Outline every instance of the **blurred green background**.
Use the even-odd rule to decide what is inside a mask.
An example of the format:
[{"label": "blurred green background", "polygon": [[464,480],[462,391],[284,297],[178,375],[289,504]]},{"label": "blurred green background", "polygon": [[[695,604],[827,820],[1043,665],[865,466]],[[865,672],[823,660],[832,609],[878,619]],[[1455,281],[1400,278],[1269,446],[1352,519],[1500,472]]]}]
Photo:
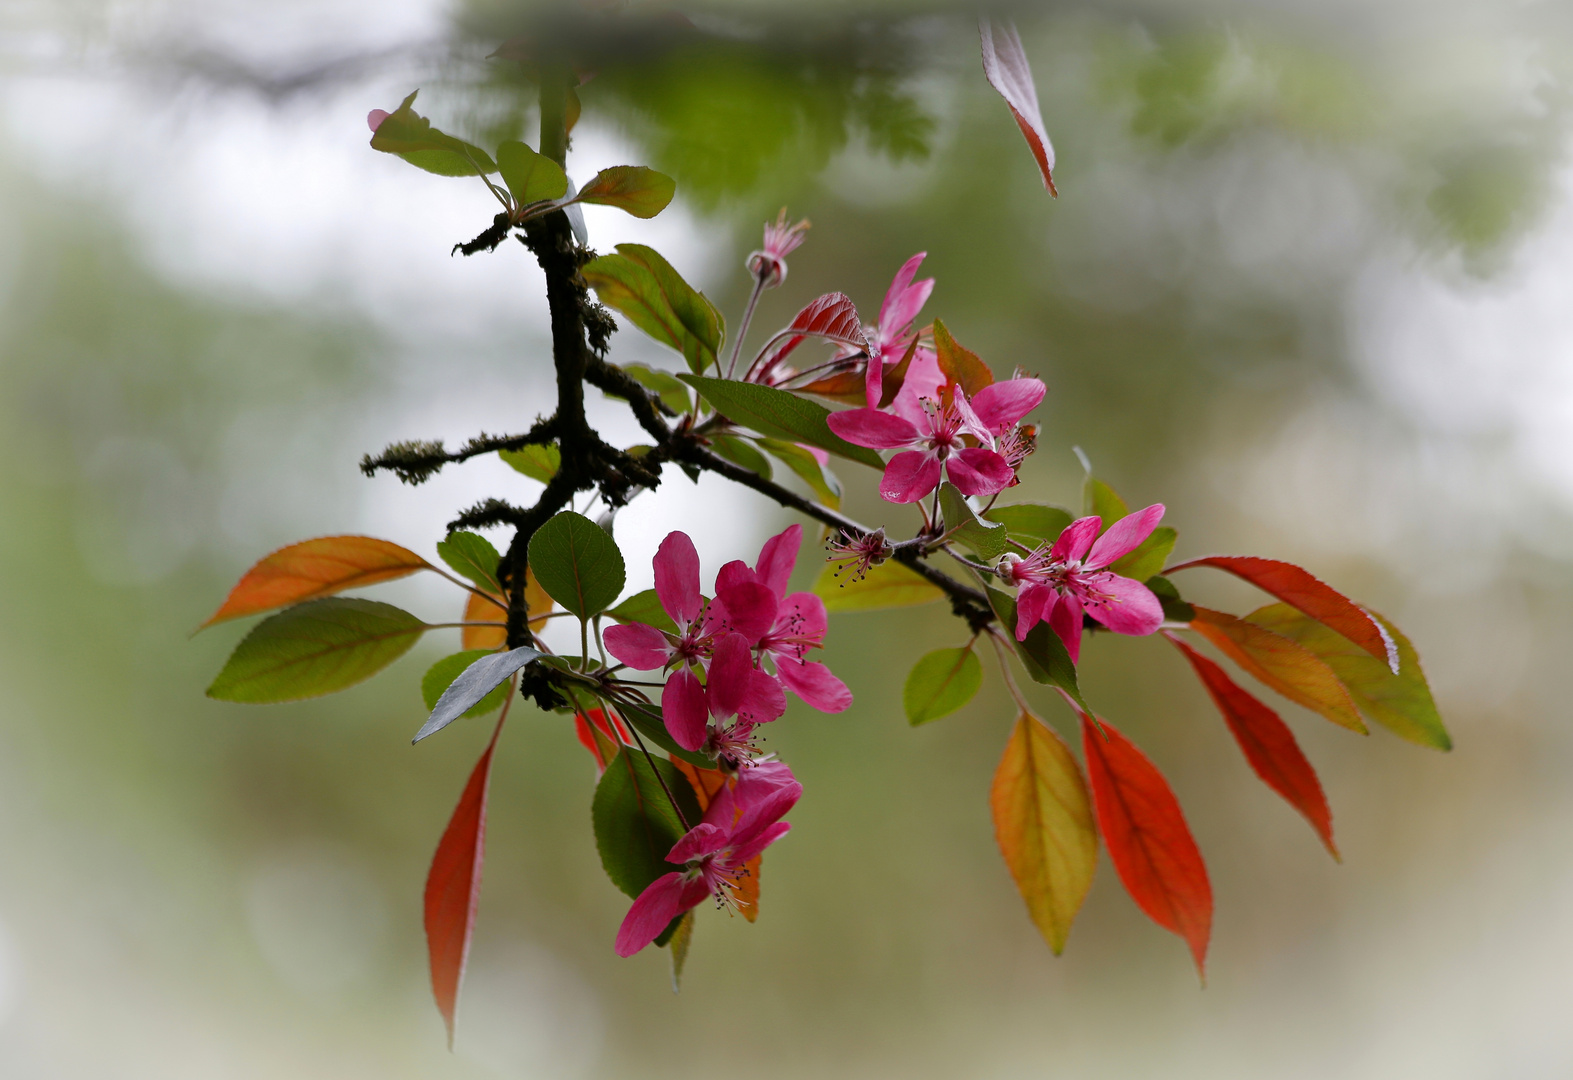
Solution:
[{"label": "blurred green background", "polygon": [[[971,14],[938,6],[729,6],[595,36],[497,0],[80,1],[7,5],[0,18],[0,900],[0,1075],[22,1078],[527,1077],[1564,1077],[1573,1072],[1573,794],[1564,658],[1573,642],[1573,179],[1566,157],[1573,20],[1554,3],[1070,3],[1016,12],[1059,157],[1057,202],[1047,198],[1008,112],[982,80]],[[835,619],[827,658],[858,696],[844,716],[792,712],[769,736],[808,788],[789,839],[769,853],[757,925],[702,911],[682,995],[673,997],[661,951],[619,961],[610,946],[626,902],[601,875],[589,833],[593,765],[559,718],[517,710],[498,752],[481,916],[451,1056],[427,987],[419,901],[427,861],[490,724],[461,724],[414,749],[421,672],[458,643],[439,631],[374,682],[310,704],[247,709],[202,697],[242,625],[187,636],[257,556],[304,536],[367,531],[429,554],[451,512],[489,493],[526,501],[536,485],[490,460],[413,489],[358,475],[358,456],[396,439],[519,430],[551,405],[541,281],[522,248],[450,258],[496,212],[479,183],[431,177],[366,147],[365,113],[422,86],[421,108],[447,129],[480,140],[535,134],[520,66],[485,55],[520,33],[558,44],[570,30],[589,81],[569,172],[646,162],[678,177],[679,203],[649,224],[590,207],[591,243],[651,242],[736,319],[760,223],[784,204],[815,223],[783,289],[765,298],[755,342],[821,291],[846,290],[870,319],[896,266],[926,249],[935,313],[1002,374],[1021,364],[1051,385],[1026,497],[1075,502],[1077,444],[1132,503],[1166,502],[1184,554],[1250,552],[1295,560],[1399,622],[1417,644],[1458,749],[1443,756],[1378,732],[1363,740],[1280,702],[1327,787],[1345,864],[1335,866],[1300,819],[1253,777],[1181,660],[1157,640],[1091,640],[1081,666],[1088,695],[1166,770],[1207,857],[1218,900],[1208,985],[1200,990],[1182,944],[1139,914],[1105,861],[1062,959],[1039,940],[994,848],[985,795],[1014,713],[995,676],[966,710],[916,731],[903,721],[898,688],[915,654],[960,640],[939,607]],[[693,532],[710,573],[790,520],[752,497],[675,474],[617,519],[635,588],[667,529]],[[404,581],[374,593],[436,621],[457,616],[459,596],[437,581]],[[865,520],[911,525],[847,465],[850,511]],[[1242,586],[1192,577],[1196,598],[1244,612],[1258,602]],[[626,331],[614,359],[677,362]],[[615,404],[593,403],[612,437],[639,438]],[[1045,717],[1067,728],[1064,708],[1038,694]]]}]

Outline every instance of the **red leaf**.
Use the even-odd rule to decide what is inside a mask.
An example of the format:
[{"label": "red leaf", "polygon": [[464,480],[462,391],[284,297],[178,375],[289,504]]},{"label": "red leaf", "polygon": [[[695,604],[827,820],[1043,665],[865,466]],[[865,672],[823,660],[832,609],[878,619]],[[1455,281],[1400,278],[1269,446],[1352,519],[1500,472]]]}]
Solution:
[{"label": "red leaf", "polygon": [[867,345],[860,317],[851,299],[841,292],[834,292],[818,297],[798,313],[787,330],[796,333],[818,337],[866,351]]},{"label": "red leaf", "polygon": [[1082,714],[1083,746],[1096,817],[1113,863],[1129,894],[1152,920],[1187,940],[1199,973],[1204,974],[1212,918],[1213,898],[1204,862],[1171,788],[1150,760],[1106,720],[1100,720],[1104,734],[1097,732],[1089,716]]},{"label": "red leaf", "polygon": [[199,628],[359,587],[402,577],[431,566],[425,559],[391,542],[364,536],[333,536],[304,541],[275,551],[256,563],[233,588],[223,605]]},{"label": "red leaf", "polygon": [[1185,655],[1210,694],[1253,769],[1263,781],[1299,811],[1310,823],[1335,859],[1340,859],[1332,834],[1331,813],[1316,773],[1303,754],[1289,728],[1275,712],[1232,681],[1220,666],[1195,651],[1175,635],[1165,632],[1165,636]]},{"label": "red leaf", "polygon": [[604,710],[598,708],[575,715],[575,729],[578,740],[595,758],[599,772],[603,773],[621,745],[633,745],[633,741],[621,719],[614,716],[609,720]]},{"label": "red leaf", "polygon": [[979,21],[983,68],[987,80],[1006,101],[1038,164],[1046,188],[1057,198],[1052,172],[1055,161],[1054,151],[1043,124],[1031,71],[1019,37],[1013,23],[995,24],[985,15]]},{"label": "red leaf", "polygon": [[1191,560],[1169,568],[1165,574],[1196,566],[1209,566],[1232,573],[1282,600],[1339,633],[1387,664],[1394,673],[1398,672],[1399,663],[1396,645],[1379,622],[1347,598],[1300,567],[1287,562],[1257,557],[1235,556],[1209,556]]},{"label": "red leaf", "polygon": [[456,1002],[467,959],[479,897],[484,850],[487,798],[493,753],[502,724],[500,720],[492,738],[472,772],[440,842],[429,872],[424,893],[424,918],[434,996],[446,1024],[450,1050],[453,1043]]}]

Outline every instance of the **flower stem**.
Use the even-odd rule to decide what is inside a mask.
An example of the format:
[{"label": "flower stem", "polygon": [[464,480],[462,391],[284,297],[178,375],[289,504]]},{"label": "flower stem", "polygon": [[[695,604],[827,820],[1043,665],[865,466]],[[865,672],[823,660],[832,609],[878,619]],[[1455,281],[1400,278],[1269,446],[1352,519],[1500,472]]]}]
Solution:
[{"label": "flower stem", "polygon": [[754,286],[742,318],[736,331],[733,348],[725,378],[733,379],[744,340],[758,301],[764,289],[765,276],[761,273],[756,273]]},{"label": "flower stem", "polygon": [[1000,666],[1003,679],[1010,694],[1022,712],[1031,713],[1032,710],[1011,671],[1005,648],[997,631],[991,627],[986,632],[995,649]]}]

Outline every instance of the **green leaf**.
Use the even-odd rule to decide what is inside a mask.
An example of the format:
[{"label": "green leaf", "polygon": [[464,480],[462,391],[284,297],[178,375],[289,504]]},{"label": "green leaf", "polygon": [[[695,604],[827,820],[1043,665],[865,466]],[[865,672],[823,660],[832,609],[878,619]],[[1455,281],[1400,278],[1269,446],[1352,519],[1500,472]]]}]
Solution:
[{"label": "green leaf", "polygon": [[1245,616],[1245,620],[1295,640],[1323,660],[1344,685],[1359,708],[1371,719],[1411,742],[1442,750],[1451,750],[1452,741],[1442,721],[1412,643],[1388,619],[1366,609],[1387,630],[1398,649],[1399,673],[1394,675],[1387,665],[1332,629],[1287,604],[1272,604]]},{"label": "green leaf", "polygon": [[904,564],[892,559],[870,568],[862,579],[837,577],[834,566],[827,564],[813,585],[812,591],[823,599],[828,612],[867,611],[920,605],[942,599],[945,593]]},{"label": "green leaf", "polygon": [[675,180],[655,170],[641,166],[615,166],[599,171],[571,201],[611,205],[642,219],[654,218],[670,203],[675,193]]},{"label": "green leaf", "polygon": [[1075,665],[1059,637],[1046,622],[1039,622],[1029,631],[1024,641],[1016,641],[1016,602],[1009,595],[991,586],[985,586],[986,593],[1008,639],[1013,642],[1027,672],[1034,681],[1058,687],[1066,692],[1089,717],[1094,714],[1080,693]]},{"label": "green leaf", "polygon": [[517,450],[499,450],[499,457],[518,472],[543,483],[549,482],[557,473],[561,464],[561,452],[558,446],[554,444],[542,445],[528,444]]},{"label": "green leaf", "polygon": [[629,597],[620,604],[605,613],[619,623],[640,622],[664,631],[676,634],[677,628],[675,623],[662,607],[657,592],[653,588],[644,590]]},{"label": "green leaf", "polygon": [[475,533],[464,531],[450,533],[447,539],[437,544],[437,552],[446,564],[458,574],[469,580],[484,591],[500,596],[503,592],[497,577],[500,555],[492,544],[485,538]]},{"label": "green leaf", "polygon": [[[478,659],[493,654],[492,650],[466,650],[446,657],[434,663],[422,678],[421,691],[428,711],[434,710],[440,697],[460,675]],[[508,686],[504,683],[498,685],[477,704],[461,714],[461,718],[480,716],[500,708],[507,700]]]},{"label": "green leaf", "polygon": [[647,740],[670,755],[702,768],[715,768],[715,762],[700,752],[686,750],[674,741],[668,732],[659,706],[651,704],[618,702],[614,706],[620,715]]},{"label": "green leaf", "polygon": [[712,448],[718,455],[759,475],[768,480],[772,478],[773,473],[768,458],[752,445],[741,438],[727,435],[711,435],[710,439]]},{"label": "green leaf", "polygon": [[498,147],[497,164],[502,176],[517,204],[522,207],[539,202],[561,199],[567,192],[568,179],[562,168],[553,160],[538,153],[522,142],[509,140]]},{"label": "green leaf", "polygon": [[[592,822],[598,850],[607,875],[624,894],[636,898],[652,881],[679,868],[664,858],[685,832],[684,819],[689,827],[699,823],[701,816],[691,788],[685,777],[670,762],[648,757],[639,750],[625,747],[607,768],[598,785],[592,803]],[[668,792],[682,810],[682,819],[674,810]]]},{"label": "green leaf", "polygon": [[249,703],[270,703],[291,701],[333,693],[365,680],[409,650],[427,627],[410,613],[388,604],[356,598],[330,597],[295,605],[261,622],[240,642],[206,693],[215,699]]},{"label": "green leaf", "polygon": [[1032,504],[1016,504],[993,507],[982,516],[986,519],[1006,525],[1010,539],[1029,547],[1035,548],[1054,540],[1073,519],[1071,514],[1062,508],[1055,506]]},{"label": "green leaf", "polygon": [[414,112],[412,107],[417,91],[411,93],[396,111],[386,116],[373,134],[370,144],[374,149],[395,154],[423,170],[445,176],[471,176],[498,172],[498,167],[486,153],[478,147],[433,128],[428,120]]},{"label": "green leaf", "polygon": [[1160,576],[1151,576],[1144,581],[1145,585],[1160,601],[1165,619],[1172,622],[1189,623],[1196,618],[1196,611],[1194,607],[1182,599],[1177,589],[1168,578]]},{"label": "green leaf", "polygon": [[724,339],[724,319],[708,298],[688,285],[661,255],[644,245],[620,244],[616,254],[603,255],[586,264],[580,273],[595,290],[601,302],[621,313],[645,333],[682,354],[693,372],[700,372],[717,363],[716,358]]},{"label": "green leaf", "polygon": [[1177,541],[1177,532],[1172,527],[1158,526],[1143,543],[1110,566],[1114,573],[1141,582],[1161,573]]},{"label": "green leaf", "polygon": [[692,908],[678,917],[678,925],[670,939],[672,982],[674,993],[679,991],[683,971],[691,944],[695,918],[694,913]]},{"label": "green leaf", "polygon": [[756,441],[773,456],[786,465],[810,486],[822,504],[832,509],[840,509],[842,490],[839,480],[808,451],[795,443],[769,438],[761,438]]},{"label": "green leaf", "polygon": [[982,666],[971,646],[936,650],[921,657],[909,674],[903,690],[903,704],[909,724],[916,726],[950,714],[965,705],[978,692],[982,682]]},{"label": "green leaf", "polygon": [[1102,529],[1105,530],[1116,521],[1128,515],[1129,511],[1125,503],[1111,487],[1100,480],[1088,475],[1085,481],[1083,493],[1084,507],[1084,515],[1098,515],[1102,520]]},{"label": "green leaf", "polygon": [[528,563],[538,583],[562,608],[579,617],[587,619],[603,611],[617,598],[625,585],[626,573],[623,556],[611,536],[589,519],[570,510],[556,515],[538,530],[531,539],[528,550]]},{"label": "green leaf", "polygon": [[690,390],[671,373],[640,364],[624,364],[622,370],[647,389],[657,394],[664,403],[675,412],[682,413],[688,412],[692,407],[692,400]]},{"label": "green leaf", "polygon": [[1006,549],[1007,525],[986,526],[980,522],[963,495],[954,485],[947,481],[940,486],[940,504],[946,529],[954,540],[967,547],[985,561],[996,559]]},{"label": "green leaf", "polygon": [[786,391],[757,384],[682,374],[681,379],[698,390],[719,411],[738,424],[746,426],[764,436],[796,443],[806,443],[880,470],[884,470],[884,462],[873,450],[851,444],[833,433],[826,422],[829,409]]}]

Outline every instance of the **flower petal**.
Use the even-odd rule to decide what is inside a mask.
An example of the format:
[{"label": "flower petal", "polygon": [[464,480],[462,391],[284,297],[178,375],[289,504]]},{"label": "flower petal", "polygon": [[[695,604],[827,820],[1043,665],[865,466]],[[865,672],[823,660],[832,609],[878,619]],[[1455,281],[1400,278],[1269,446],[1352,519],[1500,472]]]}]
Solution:
[{"label": "flower petal", "polygon": [[793,524],[782,532],[766,541],[761,550],[755,569],[757,579],[772,590],[778,598],[784,595],[801,546],[803,532],[801,524]]},{"label": "flower petal", "polygon": [[751,688],[751,674],[754,670],[749,642],[740,633],[727,633],[715,646],[709,669],[706,694],[710,710],[719,720],[736,715],[746,702]]},{"label": "flower petal", "polygon": [[739,709],[739,714],[753,723],[765,723],[778,718],[785,712],[786,704],[785,692],[776,678],[757,668],[752,667],[745,698]]},{"label": "flower petal", "polygon": [[1134,580],[1108,572],[1093,575],[1088,584],[1099,593],[1107,595],[1112,599],[1086,602],[1086,611],[1095,619],[1110,629],[1123,634],[1139,636],[1157,632],[1163,620],[1161,604],[1154,594],[1144,585]]},{"label": "flower petal", "polygon": [[694,674],[685,666],[673,672],[666,682],[662,700],[662,714],[668,731],[676,742],[685,749],[697,751],[704,745],[708,718],[707,697],[705,689]]},{"label": "flower petal", "polygon": [[838,713],[845,710],[852,702],[852,694],[841,680],[834,675],[824,663],[782,659],[777,662],[778,675],[785,687],[815,709],[829,713]]},{"label": "flower petal", "polygon": [[622,957],[632,956],[653,942],[676,916],[702,902],[710,893],[701,879],[688,880],[682,872],[672,872],[659,877],[647,887],[634,902],[619,929],[615,944],[615,952]]},{"label": "flower petal", "polygon": [[880,486],[880,495],[887,501],[899,503],[911,503],[921,500],[938,486],[941,476],[941,464],[935,456],[919,451],[906,451],[895,455],[887,465]]},{"label": "flower petal", "polygon": [[786,634],[809,647],[820,646],[828,629],[828,616],[823,599],[813,593],[798,592],[787,596],[780,609],[776,630]]},{"label": "flower petal", "polygon": [[991,450],[980,447],[974,447],[961,450],[946,461],[946,472],[949,479],[964,495],[993,495],[1009,486],[1014,478],[1014,471],[1002,456]]},{"label": "flower petal", "polygon": [[878,327],[879,337],[883,343],[895,337],[905,325],[913,320],[926,302],[934,287],[934,279],[926,279],[912,285],[912,279],[926,256],[926,252],[919,252],[907,260],[897,272],[893,279],[881,306]]},{"label": "flower petal", "polygon": [[779,603],[778,595],[765,585],[754,581],[747,581],[718,589],[718,598],[724,606],[728,617],[725,624],[728,629],[742,635],[753,646],[775,625]]},{"label": "flower petal", "polygon": [[994,383],[980,391],[971,401],[972,409],[979,419],[991,432],[1001,433],[1014,425],[1041,402],[1046,394],[1046,386],[1041,380],[1034,378],[1015,378]]},{"label": "flower petal", "polygon": [[735,864],[744,864],[763,852],[766,848],[790,832],[790,823],[777,821],[764,827],[733,847],[729,861]]},{"label": "flower petal", "polygon": [[630,623],[607,627],[603,633],[603,640],[606,648],[617,660],[637,670],[654,670],[664,667],[671,653],[671,648],[664,634],[655,628],[642,623]]},{"label": "flower petal", "polygon": [[1102,523],[1100,517],[1094,515],[1077,519],[1064,529],[1051,548],[1049,556],[1053,562],[1076,562],[1082,560],[1092,545],[1097,536]]},{"label": "flower petal", "polygon": [[730,831],[714,823],[701,822],[684,835],[673,847],[667,856],[665,861],[681,864],[696,860],[720,850],[726,846],[730,838]]},{"label": "flower petal", "polygon": [[687,625],[698,615],[702,604],[700,589],[700,567],[698,555],[692,540],[682,531],[674,531],[663,540],[653,560],[655,588],[663,608],[670,617],[681,626]]},{"label": "flower petal", "polygon": [[1073,596],[1062,596],[1049,617],[1050,626],[1061,638],[1073,663],[1079,663],[1079,655],[1083,626],[1083,609],[1079,600]]},{"label": "flower petal", "polygon": [[1052,586],[1029,584],[1020,589],[1017,602],[1017,623],[1015,631],[1017,641],[1023,641],[1034,626],[1050,615],[1058,599],[1058,592]]},{"label": "flower petal", "polygon": [[891,407],[896,414],[916,426],[926,420],[926,413],[922,405],[922,399],[937,401],[946,382],[944,374],[940,371],[936,353],[930,349],[918,347],[901,388],[891,403]]},{"label": "flower petal", "polygon": [[1165,508],[1163,504],[1153,504],[1140,511],[1130,514],[1111,525],[1097,540],[1087,557],[1086,564],[1089,568],[1101,569],[1110,565],[1142,544],[1164,516]]},{"label": "flower petal", "polygon": [[910,446],[919,439],[918,429],[901,417],[870,408],[861,408],[832,413],[825,420],[835,434],[854,444],[875,449],[888,449]]}]

